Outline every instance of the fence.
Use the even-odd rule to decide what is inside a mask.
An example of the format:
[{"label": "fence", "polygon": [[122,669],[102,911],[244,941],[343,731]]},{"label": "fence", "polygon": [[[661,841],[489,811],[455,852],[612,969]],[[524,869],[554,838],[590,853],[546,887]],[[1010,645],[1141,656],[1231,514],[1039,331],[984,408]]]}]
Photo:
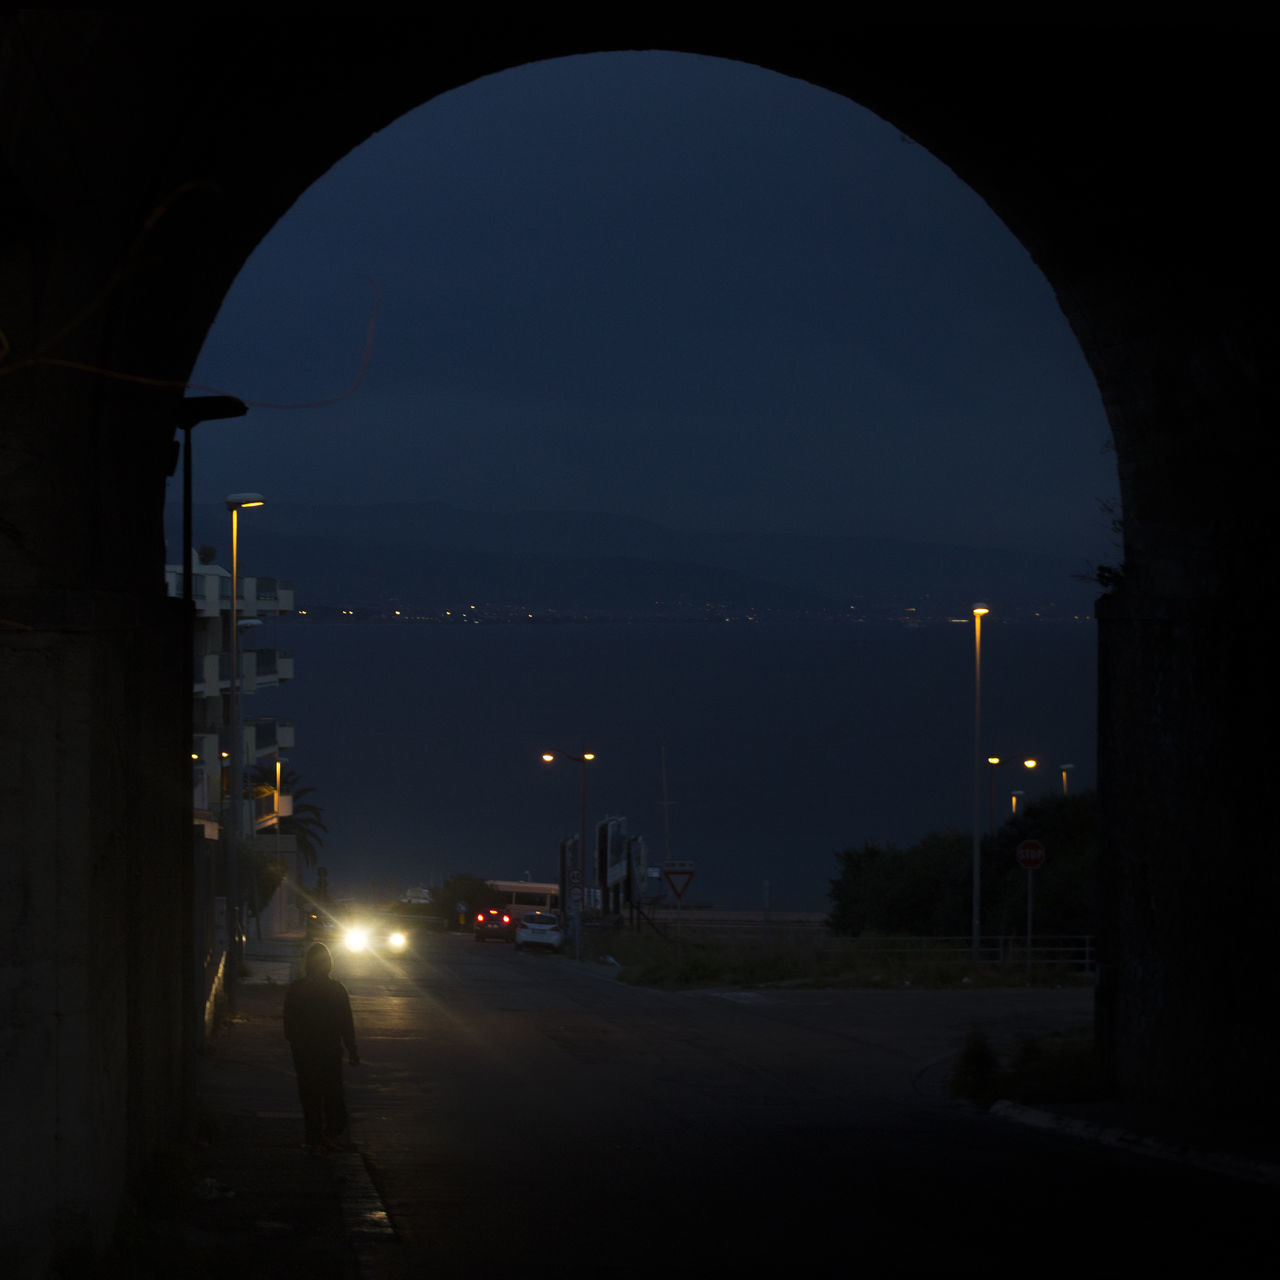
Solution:
[{"label": "fence", "polygon": [[[666,936],[696,941],[734,942],[739,944],[808,945],[827,951],[841,950],[855,956],[965,961],[974,956],[971,936],[935,937],[849,937],[831,934],[823,916],[725,917],[675,912],[656,914],[653,925]],[[978,964],[996,966],[1062,966],[1093,973],[1096,962],[1096,938],[1092,935],[1032,936],[1029,957],[1026,938],[1022,935],[982,936],[977,953]]]}]

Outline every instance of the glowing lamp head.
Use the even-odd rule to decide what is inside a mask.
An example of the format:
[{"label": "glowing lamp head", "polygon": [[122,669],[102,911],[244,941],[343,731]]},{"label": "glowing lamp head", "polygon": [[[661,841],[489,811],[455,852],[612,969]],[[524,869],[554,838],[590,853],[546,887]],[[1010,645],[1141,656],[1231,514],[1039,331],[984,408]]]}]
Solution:
[{"label": "glowing lamp head", "polygon": [[977,603],[973,606],[972,611],[975,617],[980,617],[989,613],[989,607],[984,603]]}]

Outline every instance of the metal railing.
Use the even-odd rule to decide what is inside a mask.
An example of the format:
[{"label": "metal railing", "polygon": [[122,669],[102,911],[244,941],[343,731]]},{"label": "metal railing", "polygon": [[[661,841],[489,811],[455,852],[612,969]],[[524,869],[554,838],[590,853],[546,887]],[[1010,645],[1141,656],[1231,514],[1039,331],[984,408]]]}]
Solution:
[{"label": "metal railing", "polygon": [[[725,920],[663,912],[655,922],[666,936],[694,941],[735,942],[741,944],[808,944],[826,951],[839,950],[851,956],[964,962],[974,957],[971,936],[869,936],[851,937],[833,934],[822,920],[808,920],[779,914],[776,918],[735,919]],[[977,964],[1002,967],[1032,966],[1061,966],[1092,973],[1096,964],[1096,937],[1092,935],[1048,935],[1031,938],[1029,958],[1025,935],[994,935],[981,937],[977,953]]]}]

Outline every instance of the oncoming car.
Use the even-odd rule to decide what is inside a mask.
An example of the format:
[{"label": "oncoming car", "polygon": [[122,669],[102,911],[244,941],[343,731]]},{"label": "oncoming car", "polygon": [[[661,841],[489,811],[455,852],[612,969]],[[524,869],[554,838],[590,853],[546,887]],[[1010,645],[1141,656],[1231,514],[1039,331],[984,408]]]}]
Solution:
[{"label": "oncoming car", "polygon": [[343,946],[349,951],[355,953],[367,951],[377,954],[394,956],[405,954],[410,949],[412,938],[411,932],[401,922],[393,920],[362,919],[348,924],[340,930]]},{"label": "oncoming car", "polygon": [[561,950],[564,942],[563,933],[558,915],[553,912],[536,911],[527,913],[521,919],[515,932],[515,946],[517,950],[527,947],[544,947],[556,952]]},{"label": "oncoming car", "polygon": [[477,942],[483,942],[489,938],[496,938],[501,941],[511,942],[515,933],[515,921],[512,915],[497,908],[477,913],[474,919],[474,935]]}]

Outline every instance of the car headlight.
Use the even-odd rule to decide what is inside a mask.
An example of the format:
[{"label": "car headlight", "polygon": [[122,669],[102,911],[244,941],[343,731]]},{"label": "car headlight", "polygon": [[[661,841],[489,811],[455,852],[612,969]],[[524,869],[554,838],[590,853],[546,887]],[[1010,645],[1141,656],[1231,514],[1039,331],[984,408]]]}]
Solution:
[{"label": "car headlight", "polygon": [[395,950],[403,950],[407,944],[407,937],[404,932],[394,931],[388,937],[388,943],[391,948]]},{"label": "car headlight", "polygon": [[359,927],[348,929],[345,936],[345,945],[351,952],[359,952],[367,946],[368,940],[367,930]]}]

